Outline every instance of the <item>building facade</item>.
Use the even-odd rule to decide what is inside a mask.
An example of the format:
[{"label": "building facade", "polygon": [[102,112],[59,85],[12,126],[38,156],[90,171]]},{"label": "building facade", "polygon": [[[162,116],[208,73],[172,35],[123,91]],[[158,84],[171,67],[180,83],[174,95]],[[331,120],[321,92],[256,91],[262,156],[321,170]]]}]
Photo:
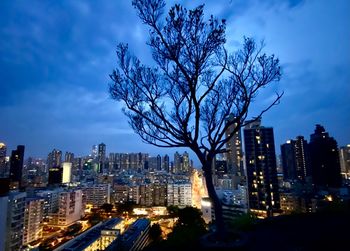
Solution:
[{"label": "building facade", "polygon": [[27,198],[25,204],[24,222],[23,235],[23,245],[27,245],[32,242],[42,238],[43,228],[44,206],[44,199],[40,198]]},{"label": "building facade", "polygon": [[273,128],[269,127],[263,127],[259,124],[262,122],[258,120],[247,125],[244,129],[244,139],[245,147],[248,189],[249,207],[251,212],[255,213],[263,217],[272,215],[274,211],[279,209],[279,200],[276,159]]},{"label": "building facade", "polygon": [[25,207],[26,193],[24,192],[13,191],[5,195],[0,197],[0,250],[9,251],[17,251],[22,249],[23,235],[23,228]]},{"label": "building facade", "polygon": [[281,155],[282,161],[283,175],[285,180],[295,180],[299,181],[304,182],[311,177],[311,170],[309,154],[309,150],[307,141],[305,140],[303,136],[299,136],[294,140],[288,140],[285,144],[281,145]]}]

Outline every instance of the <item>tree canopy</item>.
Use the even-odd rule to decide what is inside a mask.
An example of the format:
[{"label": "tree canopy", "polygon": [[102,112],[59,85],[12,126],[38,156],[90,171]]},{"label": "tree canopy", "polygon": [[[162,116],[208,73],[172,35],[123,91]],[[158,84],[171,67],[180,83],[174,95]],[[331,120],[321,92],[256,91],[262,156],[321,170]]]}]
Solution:
[{"label": "tree canopy", "polygon": [[[251,38],[244,38],[242,48],[231,53],[225,48],[226,38],[226,21],[217,19],[212,16],[206,21],[204,15],[204,4],[189,10],[178,4],[170,8],[167,16],[163,20],[165,5],[165,1],[159,0],[133,0],[133,4],[142,22],[149,27],[149,39],[147,43],[151,49],[155,66],[147,66],[129,52],[127,44],[118,44],[117,49],[117,67],[110,76],[113,81],[109,90],[112,98],[125,104],[123,110],[129,119],[129,123],[135,132],[141,137],[144,142],[161,147],[188,147],[195,153],[202,165],[209,195],[215,208],[216,223],[220,225],[217,229],[222,229],[223,225],[221,203],[217,196],[213,185],[211,164],[216,154],[225,152],[226,144],[240,128],[248,123],[247,119],[249,108],[261,89],[276,81],[280,81],[281,73],[279,61],[275,56],[263,53],[263,43],[258,44]],[[283,93],[276,93],[275,99],[257,114],[256,120],[274,105],[278,103]],[[235,127],[230,135],[226,135],[227,128]]]}]

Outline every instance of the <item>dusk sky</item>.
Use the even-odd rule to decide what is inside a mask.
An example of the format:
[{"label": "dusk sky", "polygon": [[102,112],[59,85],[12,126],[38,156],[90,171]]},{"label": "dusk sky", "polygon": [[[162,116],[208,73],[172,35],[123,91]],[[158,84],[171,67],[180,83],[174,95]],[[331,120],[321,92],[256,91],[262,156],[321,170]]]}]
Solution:
[{"label": "dusk sky", "polygon": [[[26,156],[45,157],[53,148],[73,152],[77,155],[90,154],[92,145],[104,142],[107,146],[107,152],[131,152],[168,153],[173,157],[174,149],[161,149],[142,143],[138,136],[134,134],[121,110],[121,105],[111,99],[108,93],[109,75],[116,66],[116,45],[120,42],[126,42],[135,55],[150,64],[150,51],[147,46],[148,28],[142,24],[129,0],[84,1],[0,0],[0,141],[8,145],[8,155],[19,143],[26,146]],[[253,37],[258,41],[264,39],[267,53],[273,53],[279,58],[283,68],[283,76],[279,84],[263,91],[252,107],[252,113],[270,102],[275,90],[285,92],[280,104],[272,108],[263,118],[262,125],[274,127],[276,150],[288,139],[303,135],[308,140],[316,124],[322,124],[337,141],[339,146],[350,144],[350,0],[310,0],[282,1],[236,0],[184,1],[167,1],[167,8],[176,2],[190,9],[205,2],[205,14],[227,19],[227,47],[231,52],[238,48],[244,35]]]}]

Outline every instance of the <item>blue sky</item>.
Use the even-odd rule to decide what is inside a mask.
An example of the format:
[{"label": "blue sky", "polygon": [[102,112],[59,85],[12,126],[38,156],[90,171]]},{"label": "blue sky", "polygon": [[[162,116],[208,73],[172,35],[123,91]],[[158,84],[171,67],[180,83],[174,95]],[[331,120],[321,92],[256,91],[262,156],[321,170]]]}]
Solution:
[{"label": "blue sky", "polygon": [[[89,153],[93,144],[104,142],[107,146],[107,152],[128,152],[173,153],[173,149],[168,150],[156,148],[145,144],[133,133],[121,111],[121,105],[110,99],[108,93],[109,76],[116,64],[115,46],[120,42],[127,42],[134,53],[146,62],[150,62],[149,50],[145,44],[147,40],[147,27],[142,25],[131,5],[131,1],[124,0],[88,1],[29,1],[1,0],[0,8],[0,141],[5,142],[10,150],[15,148],[17,144],[26,144],[26,156],[46,157],[48,152],[55,148],[81,155]],[[263,91],[251,109],[252,114],[269,101],[275,90],[283,90],[285,94],[280,105],[272,108],[263,118],[263,125],[274,127],[276,148],[288,139],[302,134],[308,139],[317,123],[322,124],[338,142],[340,146],[350,143],[350,47],[350,1],[344,0],[329,1],[325,0],[272,1],[244,0],[184,1],[167,1],[167,7],[176,2],[191,8],[205,2],[205,12],[227,20],[227,46],[233,52],[241,42],[244,35],[265,40],[267,52],[273,53],[279,57],[283,68],[283,77],[281,83]]]}]

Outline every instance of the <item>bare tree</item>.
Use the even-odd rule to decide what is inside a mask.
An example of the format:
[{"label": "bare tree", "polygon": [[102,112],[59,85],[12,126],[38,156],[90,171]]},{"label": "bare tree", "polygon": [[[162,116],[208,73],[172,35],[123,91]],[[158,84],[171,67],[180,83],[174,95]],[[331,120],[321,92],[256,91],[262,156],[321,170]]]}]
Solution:
[{"label": "bare tree", "polygon": [[[243,48],[229,55],[225,47],[225,20],[218,20],[211,16],[208,20],[204,20],[203,4],[192,10],[188,10],[180,5],[173,6],[164,20],[162,18],[166,2],[157,0],[134,0],[133,5],[136,9],[141,20],[150,28],[148,45],[150,46],[156,67],[151,67],[143,65],[140,60],[130,54],[127,45],[119,44],[117,48],[118,68],[110,75],[113,82],[110,86],[110,93],[112,98],[125,104],[124,111],[133,130],[147,143],[160,147],[188,147],[195,153],[201,163],[205,178],[209,196],[214,204],[217,231],[221,236],[225,231],[221,203],[215,191],[212,179],[212,162],[216,154],[225,152],[225,147],[230,138],[225,136],[225,132],[230,126],[235,126],[231,137],[246,124],[248,109],[260,90],[275,81],[279,81],[281,75],[279,60],[272,55],[268,56],[262,53],[263,44],[257,45],[252,38],[244,38]],[[283,93],[276,93],[276,97],[273,102],[258,114],[257,119],[273,106],[278,103]]]}]

